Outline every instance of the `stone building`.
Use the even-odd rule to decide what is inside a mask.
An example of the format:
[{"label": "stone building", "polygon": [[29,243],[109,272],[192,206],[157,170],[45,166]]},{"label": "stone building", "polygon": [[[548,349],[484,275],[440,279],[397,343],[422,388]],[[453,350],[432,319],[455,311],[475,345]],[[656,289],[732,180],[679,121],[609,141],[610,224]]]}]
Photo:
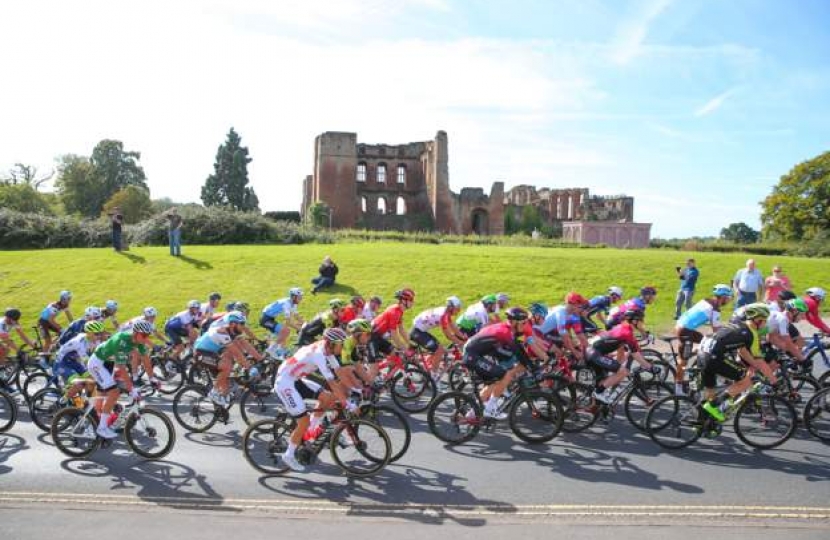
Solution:
[{"label": "stone building", "polygon": [[506,192],[505,197],[506,212],[512,212],[515,217],[520,217],[524,206],[535,206],[545,224],[560,224],[566,221],[582,220],[597,221],[618,221],[633,222],[633,216],[634,198],[622,195],[614,196],[590,196],[587,188],[556,189],[542,188],[537,190],[534,186],[526,185],[519,185]]}]

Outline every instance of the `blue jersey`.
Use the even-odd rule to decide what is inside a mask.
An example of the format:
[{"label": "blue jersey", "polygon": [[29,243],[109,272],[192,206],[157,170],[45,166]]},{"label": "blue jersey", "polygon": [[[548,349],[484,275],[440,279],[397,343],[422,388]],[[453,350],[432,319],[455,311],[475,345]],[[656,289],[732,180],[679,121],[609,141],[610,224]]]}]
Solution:
[{"label": "blue jersey", "polygon": [[685,269],[681,275],[681,284],[680,289],[684,291],[694,291],[699,274],[699,270],[695,267]]},{"label": "blue jersey", "polygon": [[180,312],[168,320],[165,326],[167,328],[180,329],[198,322],[199,313],[194,315],[189,309]]},{"label": "blue jersey", "polygon": [[720,315],[719,311],[715,310],[713,305],[706,300],[701,300],[683,314],[677,321],[677,327],[681,327],[690,330],[695,330],[704,325],[709,324],[714,327],[718,325],[720,319]]},{"label": "blue jersey", "polygon": [[589,307],[586,315],[590,317],[590,316],[595,314],[599,312],[603,312],[607,315],[611,307],[612,303],[611,297],[606,295],[600,295],[593,298],[589,300]]},{"label": "blue jersey", "polygon": [[86,319],[82,318],[74,321],[68,326],[66,327],[60,335],[58,342],[59,345],[63,345],[84,331],[84,327],[87,321]]},{"label": "blue jersey", "polygon": [[573,329],[578,333],[582,333],[581,319],[579,315],[574,313],[569,314],[565,305],[561,305],[551,308],[548,312],[548,314],[542,323],[535,328],[545,336],[554,332],[560,335],[564,335],[568,330]]},{"label": "blue jersey", "polygon": [[59,302],[55,302],[47,305],[42,311],[40,315],[40,320],[45,321],[49,320],[52,316],[57,314],[67,309],[67,307],[61,306]]},{"label": "blue jersey", "polygon": [[262,310],[262,314],[267,317],[274,319],[278,318],[281,314],[287,318],[297,313],[297,306],[287,297],[278,300],[267,306]]}]

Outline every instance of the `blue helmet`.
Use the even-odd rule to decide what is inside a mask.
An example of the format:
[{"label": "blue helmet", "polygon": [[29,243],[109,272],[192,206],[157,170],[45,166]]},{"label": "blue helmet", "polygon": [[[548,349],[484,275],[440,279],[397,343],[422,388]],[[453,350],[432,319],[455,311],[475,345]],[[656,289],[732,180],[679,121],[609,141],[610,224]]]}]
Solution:
[{"label": "blue helmet", "polygon": [[532,315],[539,316],[547,316],[548,312],[548,309],[546,305],[542,303],[537,302],[533,303],[529,306],[529,310]]},{"label": "blue helmet", "polygon": [[228,314],[228,322],[233,323],[246,324],[246,318],[243,313],[238,311],[234,311]]},{"label": "blue helmet", "polygon": [[733,292],[732,288],[728,285],[724,284],[716,284],[713,289],[713,295],[716,297],[733,297]]}]

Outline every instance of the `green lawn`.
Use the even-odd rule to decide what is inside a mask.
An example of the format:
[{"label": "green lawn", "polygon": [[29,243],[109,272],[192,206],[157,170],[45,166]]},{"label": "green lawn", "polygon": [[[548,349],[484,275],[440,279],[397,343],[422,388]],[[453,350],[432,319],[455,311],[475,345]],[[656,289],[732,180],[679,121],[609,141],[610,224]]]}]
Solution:
[{"label": "green lawn", "polygon": [[[659,329],[668,329],[678,283],[675,270],[691,254],[656,250],[567,249],[386,243],[266,246],[184,246],[185,258],[171,258],[164,247],[135,248],[123,256],[106,249],[63,249],[36,251],[0,252],[0,304],[19,307],[24,313],[26,328],[30,327],[43,307],[64,288],[74,291],[73,312],[78,316],[88,304],[102,305],[109,297],[119,301],[122,320],[138,314],[145,305],[155,305],[165,317],[184,308],[185,302],[193,297],[204,301],[209,291],[218,290],[228,299],[244,299],[256,313],[267,303],[284,296],[289,287],[299,285],[307,291],[323,255],[330,254],[341,269],[336,289],[314,296],[307,294],[300,310],[309,317],[335,295],[345,298],[354,293],[377,294],[389,302],[395,289],[411,286],[418,295],[410,317],[421,310],[438,305],[450,294],[458,295],[466,304],[486,293],[506,291],[521,305],[536,300],[557,304],[568,290],[576,290],[587,296],[601,293],[611,284],[622,286],[629,297],[643,284],[654,284],[660,293],[655,306],[649,310],[649,324]],[[767,274],[774,264],[781,264],[799,292],[810,286],[830,287],[830,260],[756,256],[759,268]],[[729,282],[735,271],[744,265],[747,254],[694,253],[701,271],[698,299],[717,282]]]}]

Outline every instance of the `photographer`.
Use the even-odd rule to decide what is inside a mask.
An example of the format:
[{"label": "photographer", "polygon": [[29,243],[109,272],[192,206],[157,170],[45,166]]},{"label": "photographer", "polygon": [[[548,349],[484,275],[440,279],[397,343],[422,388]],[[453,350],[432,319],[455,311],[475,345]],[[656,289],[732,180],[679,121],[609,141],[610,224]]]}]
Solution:
[{"label": "photographer", "polygon": [[676,308],[674,318],[676,321],[680,317],[684,304],[687,311],[692,305],[694,293],[699,274],[694,258],[689,258],[686,262],[686,268],[676,266],[676,272],[680,281],[680,288],[677,294],[675,305]]},{"label": "photographer", "polygon": [[122,234],[123,216],[119,207],[114,207],[110,213],[112,228],[112,241],[113,247],[116,252],[122,251]]}]

